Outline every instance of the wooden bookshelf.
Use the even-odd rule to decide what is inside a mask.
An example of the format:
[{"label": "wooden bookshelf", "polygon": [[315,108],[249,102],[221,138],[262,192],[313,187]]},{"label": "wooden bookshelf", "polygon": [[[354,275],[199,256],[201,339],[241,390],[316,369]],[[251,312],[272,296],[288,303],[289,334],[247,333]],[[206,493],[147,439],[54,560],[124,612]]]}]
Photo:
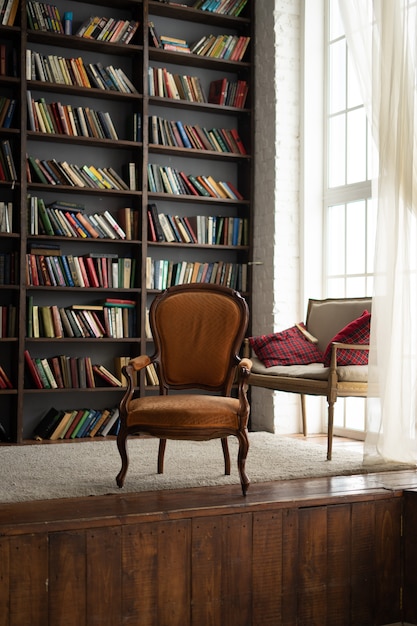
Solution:
[{"label": "wooden bookshelf", "polygon": [[[0,24],[0,121],[1,202],[0,209],[0,310],[2,317],[0,340],[0,390],[3,407],[0,421],[10,445],[33,442],[33,430],[49,410],[114,409],[122,396],[123,387],[108,385],[96,376],[93,385],[38,388],[29,373],[25,353],[36,359],[64,358],[101,365],[114,374],[124,358],[153,350],[153,344],[146,332],[146,311],[157,291],[177,281],[210,280],[240,289],[250,303],[251,286],[253,179],[253,1],[249,0],[238,17],[194,8],[195,0],[174,3],[149,0],[121,0],[116,9],[110,0],[86,3],[57,0],[46,13],[45,3],[20,2],[13,24]],[[93,332],[79,310],[98,307],[96,314],[103,325],[106,299],[134,302],[117,331],[106,327],[101,335]],[[80,335],[43,328],[43,317],[53,309],[64,315],[77,304],[80,326],[87,325]],[[158,39],[186,41],[188,48],[214,35],[218,48],[215,56],[185,51],[171,42],[157,47],[148,27],[151,22]],[[167,219],[174,236],[154,237],[149,206]],[[238,61],[222,57],[222,45],[247,45]],[[62,21],[66,10],[73,13],[72,34],[60,33],[55,7]],[[155,392],[156,386],[143,376],[138,382],[139,394]],[[93,263],[97,277],[83,280],[82,264]],[[93,39],[79,35],[82,24],[93,32]],[[96,16],[95,32],[87,21]],[[228,89],[229,100],[221,90]]]}]

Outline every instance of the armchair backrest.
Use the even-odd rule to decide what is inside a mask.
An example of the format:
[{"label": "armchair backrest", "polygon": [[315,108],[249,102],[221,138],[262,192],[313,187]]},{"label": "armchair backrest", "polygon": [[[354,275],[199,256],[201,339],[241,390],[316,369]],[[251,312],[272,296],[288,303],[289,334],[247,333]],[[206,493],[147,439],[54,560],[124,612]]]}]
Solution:
[{"label": "armchair backrest", "polygon": [[220,392],[224,395],[229,395],[233,381],[236,366],[239,361],[238,354],[246,332],[249,316],[247,303],[237,291],[219,285],[202,283],[194,283],[170,287],[155,298],[150,309],[150,323],[155,345],[154,359],[158,365],[158,374],[161,386],[166,389],[171,388],[178,389],[197,388]]},{"label": "armchair backrest", "polygon": [[366,297],[361,298],[330,298],[321,300],[315,299],[309,299],[306,320],[306,325],[309,332],[318,339],[318,348],[323,352],[331,340],[337,333],[349,323],[361,315],[366,309],[371,313],[372,298]]}]

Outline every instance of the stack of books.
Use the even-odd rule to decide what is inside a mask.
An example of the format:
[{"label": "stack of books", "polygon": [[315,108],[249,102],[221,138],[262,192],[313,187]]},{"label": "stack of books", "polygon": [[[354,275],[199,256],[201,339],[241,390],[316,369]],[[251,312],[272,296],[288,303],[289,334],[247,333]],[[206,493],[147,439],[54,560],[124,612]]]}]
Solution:
[{"label": "stack of books", "polygon": [[27,349],[24,353],[26,367],[30,381],[37,389],[52,389],[95,388],[99,386],[122,387],[122,382],[102,364],[93,364],[90,357],[77,357],[62,355],[51,357],[32,357]]},{"label": "stack of books", "polygon": [[93,165],[84,165],[80,166],[64,161],[58,161],[55,159],[40,159],[28,154],[26,172],[27,172],[28,182],[38,182],[48,185],[68,185],[74,187],[108,190],[129,190],[129,187],[117,172],[111,167],[97,167]]},{"label": "stack of books", "polygon": [[[37,132],[42,132],[50,134],[60,134],[72,136],[79,136],[105,139],[118,140],[118,135],[109,112],[99,111],[86,107],[67,105],[63,105],[59,102],[55,102],[47,103],[43,97],[35,101],[31,96],[31,92],[27,90],[28,120],[30,130]],[[1,111],[0,113],[0,126],[1,124]]]},{"label": "stack of books", "polygon": [[150,119],[149,130],[149,142],[159,145],[172,146],[192,149],[213,151],[227,153],[241,154],[245,155],[247,152],[236,128],[229,129],[221,128],[215,128],[209,129],[195,125],[191,125],[184,123],[179,120],[173,121],[169,121],[153,114]]},{"label": "stack of books", "polygon": [[79,87],[96,88],[134,94],[138,91],[122,69],[111,66],[104,67],[99,63],[93,63],[85,64],[81,57],[76,57],[67,58],[55,55],[43,55],[37,51],[27,50],[26,61],[26,71],[27,79]]},{"label": "stack of books", "polygon": [[208,101],[204,91],[200,78],[196,76],[183,75],[179,74],[174,74],[168,71],[167,68],[157,67],[149,67],[148,74],[149,95],[153,96],[203,103]]},{"label": "stack of books", "polygon": [[80,37],[115,43],[122,43],[127,44],[132,40],[139,26],[139,22],[134,20],[125,20],[107,17],[91,16],[80,26],[75,35]]},{"label": "stack of books", "polygon": [[46,413],[35,428],[32,435],[34,439],[38,441],[47,440],[59,440],[112,435],[116,435],[120,426],[119,412],[118,408],[108,409],[81,409],[59,410],[52,407]]},{"label": "stack of books", "polygon": [[212,176],[194,175],[185,173],[169,166],[162,166],[154,164],[148,164],[148,179],[149,191],[159,193],[167,193],[177,195],[189,195],[209,197],[220,199],[239,200],[243,200],[243,197],[230,181],[215,181]]}]

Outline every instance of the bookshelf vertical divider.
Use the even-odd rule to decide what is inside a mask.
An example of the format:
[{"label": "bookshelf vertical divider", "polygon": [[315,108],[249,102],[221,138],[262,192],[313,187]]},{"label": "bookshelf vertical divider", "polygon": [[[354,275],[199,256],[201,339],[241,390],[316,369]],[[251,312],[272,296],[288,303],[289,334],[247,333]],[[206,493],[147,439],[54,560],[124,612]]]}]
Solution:
[{"label": "bookshelf vertical divider", "polygon": [[[188,0],[178,3],[149,0],[103,0],[91,3],[63,0],[48,3],[20,1],[14,18],[0,24],[0,349],[0,445],[24,444],[42,440],[78,441],[117,434],[117,407],[124,389],[121,368],[127,358],[154,350],[145,315],[155,294],[173,283],[192,281],[220,282],[241,291],[250,304],[253,215],[253,102],[254,0],[219,3],[230,13],[205,10],[210,4]],[[138,380],[138,394],[156,393],[158,388],[151,372]],[[60,31],[64,12],[73,11],[72,35]],[[159,238],[156,231],[164,221],[166,230]],[[108,421],[111,415],[116,422],[111,428]],[[101,418],[104,427],[94,431]]]}]

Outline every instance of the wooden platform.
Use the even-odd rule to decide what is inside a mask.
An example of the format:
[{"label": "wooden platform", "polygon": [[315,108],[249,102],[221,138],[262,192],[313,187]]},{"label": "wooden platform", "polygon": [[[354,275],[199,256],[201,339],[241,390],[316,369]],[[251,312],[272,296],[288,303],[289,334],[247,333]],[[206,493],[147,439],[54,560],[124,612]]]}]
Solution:
[{"label": "wooden platform", "polygon": [[246,499],[242,497],[239,485],[95,497],[0,505],[0,620],[0,626],[105,625],[158,626],[296,626],[382,625],[404,621],[417,623],[415,526],[417,522],[417,472],[412,471],[251,484]]}]

